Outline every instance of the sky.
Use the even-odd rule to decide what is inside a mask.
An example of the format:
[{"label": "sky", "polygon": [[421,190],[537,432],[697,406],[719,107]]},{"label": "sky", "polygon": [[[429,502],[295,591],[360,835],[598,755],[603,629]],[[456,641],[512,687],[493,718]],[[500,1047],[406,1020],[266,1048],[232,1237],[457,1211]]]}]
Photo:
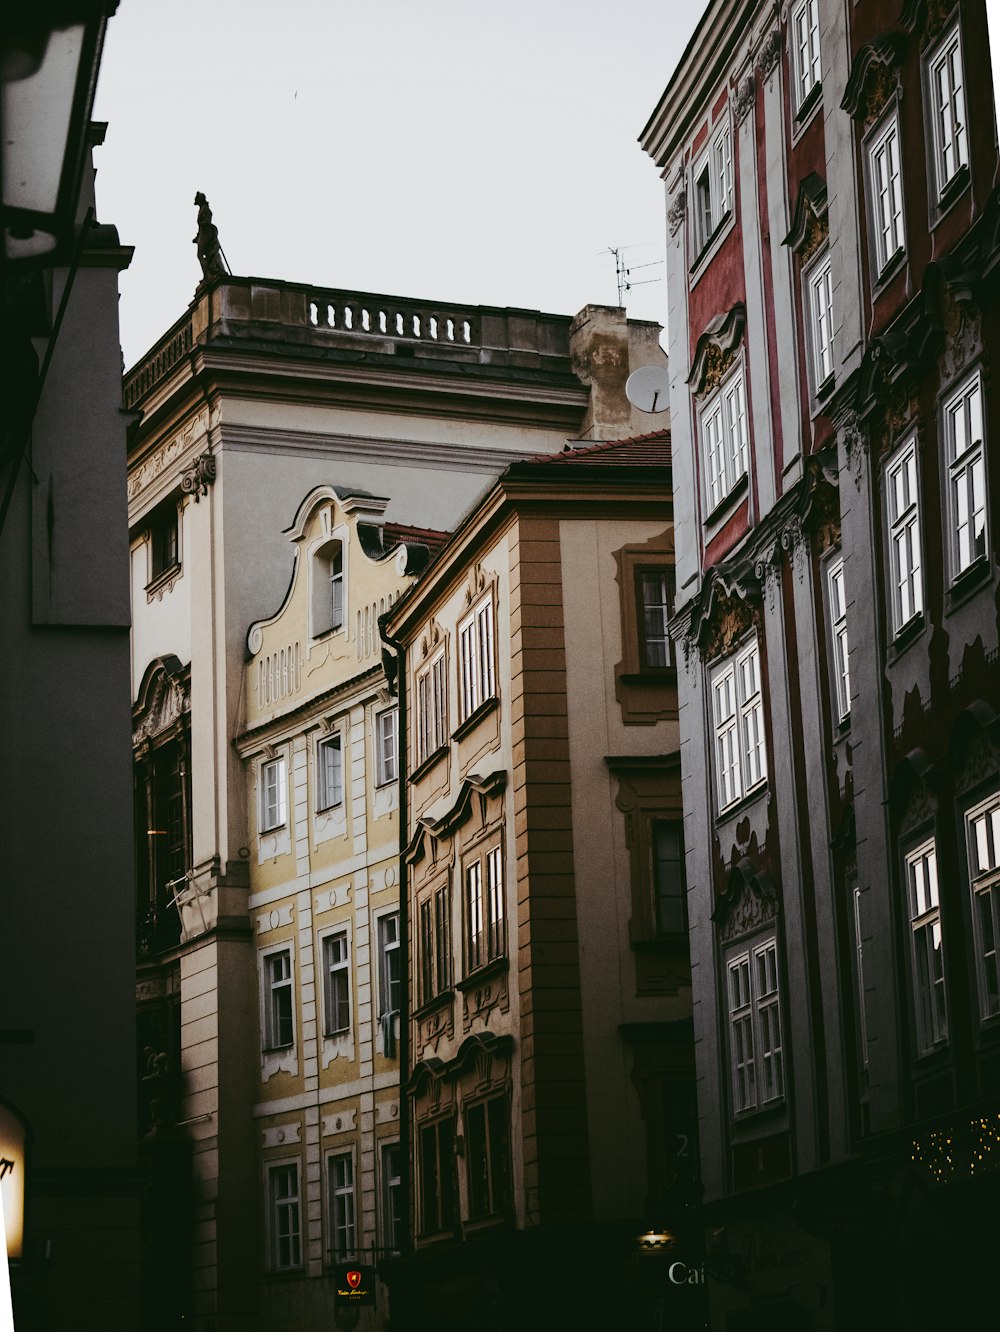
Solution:
[{"label": "sky", "polygon": [[624,301],[631,317],[666,322],[664,195],[658,169],[636,143],[705,7],[700,0],[262,0],[122,0],[108,26],[94,115],[109,123],[105,145],[96,151],[98,218],[113,223],[136,254],[120,281],[122,346],[128,368],[185,312],[201,276],[194,245],[197,190],[207,195],[231,271],[236,274],[428,300],[519,307],[572,315],[587,303],[618,304],[612,248],[620,248],[635,285]]}]

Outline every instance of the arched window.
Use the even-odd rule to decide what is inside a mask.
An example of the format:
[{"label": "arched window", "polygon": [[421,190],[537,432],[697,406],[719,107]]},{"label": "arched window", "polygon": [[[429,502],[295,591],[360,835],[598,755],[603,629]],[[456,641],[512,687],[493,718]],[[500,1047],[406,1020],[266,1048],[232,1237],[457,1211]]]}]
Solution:
[{"label": "arched window", "polygon": [[314,555],[312,585],[312,636],[317,637],[328,632],[342,629],[345,623],[344,553],[342,543],[338,541],[330,541],[318,549]]}]

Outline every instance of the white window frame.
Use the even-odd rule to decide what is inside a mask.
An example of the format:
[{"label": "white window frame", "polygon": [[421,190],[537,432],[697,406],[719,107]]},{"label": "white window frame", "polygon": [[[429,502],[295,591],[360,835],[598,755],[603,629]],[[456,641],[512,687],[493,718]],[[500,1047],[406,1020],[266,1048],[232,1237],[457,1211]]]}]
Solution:
[{"label": "white window frame", "polygon": [[[657,567],[640,567],[635,570],[637,605],[639,617],[639,667],[642,672],[656,672],[672,667],[674,660],[668,625],[674,596],[674,583],[673,570],[667,566]],[[663,661],[650,659],[659,655],[661,642]]]},{"label": "white window frame", "polygon": [[[960,23],[956,21],[925,58],[925,87],[931,124],[929,147],[932,157],[932,195],[939,203],[963,169],[969,167],[968,113]],[[942,97],[941,75],[947,71],[948,80],[946,96]]]},{"label": "white window frame", "polygon": [[693,219],[694,258],[696,262],[718,231],[723,221],[734,211],[733,147],[732,126],[727,116],[724,122],[714,133],[709,143],[696,160],[692,172],[691,194]]},{"label": "white window frame", "polygon": [[451,894],[450,879],[446,878],[443,882],[438,882],[418,899],[416,922],[417,926],[418,998],[419,1005],[428,1003],[450,990],[452,985]]},{"label": "white window frame", "polygon": [[917,1050],[920,1055],[929,1053],[946,1043],[948,1038],[948,1022],[945,971],[935,840],[931,837],[905,855],[906,900],[910,934],[911,983]]},{"label": "white window frame", "polygon": [[[388,1013],[400,1012],[400,986],[401,982],[400,959],[400,912],[396,910],[383,914],[377,921],[378,962],[379,972],[379,1017],[383,1017]],[[396,1004],[392,1004],[393,988],[396,993]]]},{"label": "white window frame", "polygon": [[923,612],[923,595],[920,502],[920,475],[917,456],[917,439],[912,435],[893,454],[885,466],[885,507],[889,556],[890,592],[893,632],[897,636]]},{"label": "white window frame", "polygon": [[259,830],[262,835],[286,826],[288,805],[287,778],[287,765],[285,757],[281,755],[271,759],[261,760],[259,772]]},{"label": "white window frame", "polygon": [[348,554],[345,528],[341,528],[313,548],[310,565],[310,635],[314,640],[332,633],[346,632],[348,621],[347,588],[347,572]]},{"label": "white window frame", "polygon": [[506,954],[506,911],[502,846],[496,843],[465,863],[463,878],[463,909],[465,928],[465,953],[466,975],[471,974]]},{"label": "white window frame", "polygon": [[[981,371],[977,369],[948,394],[943,403],[943,417],[948,467],[948,523],[950,532],[949,549],[952,582],[975,564],[988,559],[989,540],[984,406],[985,406]],[[981,525],[981,533],[977,542],[976,533],[977,520]]]},{"label": "white window frame", "polygon": [[494,630],[494,613],[491,594],[477,604],[458,627],[459,706],[460,710],[460,721],[464,721],[484,703],[495,697],[496,689]]},{"label": "white window frame", "polygon": [[796,113],[803,106],[814,88],[821,82],[821,56],[820,49],[818,0],[803,0],[792,9],[789,26],[794,82],[794,100]]},{"label": "white window frame", "polygon": [[[339,731],[317,739],[315,751],[316,767],[316,813],[324,813],[344,803],[344,768],[343,739]],[[333,764],[333,773],[328,769],[325,756],[336,753],[338,761]]]},{"label": "white window frame", "polygon": [[811,370],[814,396],[818,395],[823,387],[834,377],[834,339],[832,281],[832,253],[827,247],[808,267],[803,273],[811,359]]},{"label": "white window frame", "polygon": [[[265,1054],[293,1049],[296,1042],[295,975],[294,950],[291,942],[268,949],[261,956],[261,972],[262,1026],[263,1048]],[[282,1015],[279,1011],[279,1003],[284,1001],[280,996],[287,996],[290,1039],[286,1041],[281,1039]]]},{"label": "white window frame", "polygon": [[836,708],[836,722],[841,725],[849,720],[851,708],[850,691],[849,647],[847,626],[846,593],[843,556],[838,554],[827,566],[827,582],[831,651],[831,664],[834,687],[833,695]]},{"label": "white window frame", "polygon": [[977,979],[981,1021],[986,1022],[1000,1016],[1000,792],[995,792],[967,812],[965,817],[966,839],[972,907]]},{"label": "white window frame", "polygon": [[376,774],[376,785],[380,787],[394,783],[398,778],[398,707],[392,707],[376,713],[375,720]]},{"label": "white window frame", "polygon": [[416,676],[418,766],[447,744],[449,736],[448,729],[448,694],[447,657],[443,646]]},{"label": "white window frame", "polygon": [[906,243],[901,156],[901,142],[898,112],[896,107],[868,139],[866,153],[868,191],[875,281],[879,279],[900,253],[905,253]]},{"label": "white window frame", "polygon": [[867,1070],[869,1066],[868,1030],[864,965],[864,940],[862,922],[862,890],[855,878],[849,884],[852,931],[855,961],[855,978],[860,1063],[863,1070]]},{"label": "white window frame", "polygon": [[711,702],[715,740],[715,757],[720,815],[748,795],[766,785],[768,775],[759,648],[755,636],[714,667],[711,676]]},{"label": "white window frame", "polygon": [[[330,1038],[340,1036],[351,1030],[351,952],[349,931],[344,928],[325,933],[321,939],[321,949],[323,973],[323,998],[324,1036]],[[343,1020],[346,1006],[346,1021]]]},{"label": "white window frame", "polygon": [[737,1117],[780,1103],[785,1096],[781,1012],[781,992],[776,939],[772,936],[727,959],[727,991],[730,1055],[734,1109]]},{"label": "white window frame", "polygon": [[[353,1149],[327,1154],[327,1172],[330,1255],[333,1262],[352,1261],[358,1254],[358,1228],[355,1161]],[[340,1242],[342,1234],[345,1242]]]},{"label": "white window frame", "polygon": [[[388,1141],[382,1140],[379,1145],[380,1181],[380,1208],[381,1236],[384,1252],[397,1253],[401,1250],[402,1199],[402,1164],[399,1139]],[[394,1170],[391,1159],[393,1152],[397,1156]],[[393,1206],[394,1197],[398,1204],[398,1212]]]},{"label": "white window frame", "polygon": [[702,447],[705,467],[707,501],[709,513],[715,512],[749,472],[749,444],[745,373],[741,357],[714,391],[705,400],[698,411],[698,432]]},{"label": "white window frame", "polygon": [[[300,1270],[303,1266],[303,1249],[301,1175],[299,1159],[266,1162],[267,1231],[269,1266],[273,1272]],[[281,1217],[286,1212],[289,1220],[285,1235],[288,1245],[287,1259],[282,1261],[281,1249],[282,1237]],[[291,1172],[292,1189],[279,1195],[278,1189],[279,1175],[288,1178],[287,1172]]]}]

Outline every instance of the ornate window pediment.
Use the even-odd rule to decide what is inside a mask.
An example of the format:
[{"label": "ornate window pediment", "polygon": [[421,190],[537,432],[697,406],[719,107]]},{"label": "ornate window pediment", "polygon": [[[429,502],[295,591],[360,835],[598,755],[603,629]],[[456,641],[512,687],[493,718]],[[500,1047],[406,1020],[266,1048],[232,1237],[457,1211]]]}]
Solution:
[{"label": "ornate window pediment", "polygon": [[789,246],[804,263],[825,243],[829,235],[827,184],[818,174],[812,172],[801,181],[795,206],[791,228],[781,244]]},{"label": "ornate window pediment", "polygon": [[874,123],[892,99],[901,94],[900,77],[900,66],[908,39],[902,33],[892,32],[882,35],[860,49],[853,61],[841,105],[853,119],[862,121],[865,128]]},{"label": "ornate window pediment", "polygon": [[744,857],[731,868],[726,888],[719,897],[712,917],[723,943],[728,943],[773,922],[778,912],[778,894],[770,875],[758,869],[749,857]]},{"label": "ornate window pediment", "polygon": [[699,395],[710,392],[718,386],[726,372],[735,360],[746,327],[746,309],[742,302],[738,302],[727,312],[716,315],[710,322],[698,340],[691,368],[686,381],[694,394]]},{"label": "ornate window pediment", "polygon": [[761,602],[759,581],[752,561],[742,561],[730,567],[718,566],[709,571],[691,610],[688,637],[698,648],[704,660],[711,660],[720,655],[726,655],[749,630],[757,625]]},{"label": "ornate window pediment", "polygon": [[133,710],[133,747],[137,748],[141,745],[169,732],[181,718],[190,713],[190,668],[185,669],[173,654],[154,660],[146,669]]}]

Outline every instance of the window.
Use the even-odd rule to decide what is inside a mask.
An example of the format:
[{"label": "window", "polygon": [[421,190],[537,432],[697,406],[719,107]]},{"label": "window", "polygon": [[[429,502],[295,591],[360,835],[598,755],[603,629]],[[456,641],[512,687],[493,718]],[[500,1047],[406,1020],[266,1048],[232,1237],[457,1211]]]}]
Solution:
[{"label": "window", "polygon": [[398,773],[397,750],[398,709],[392,708],[377,714],[375,722],[376,740],[376,782],[380,787],[396,781]]},{"label": "window", "polygon": [[715,509],[748,471],[748,442],[744,377],[742,365],[738,365],[706,401],[700,412],[699,425],[707,472],[710,511]]},{"label": "window", "polygon": [[400,1007],[399,911],[378,918],[379,960],[379,987],[380,1017],[390,1013],[398,1012]]},{"label": "window", "polygon": [[285,762],[285,758],[276,758],[262,763],[260,773],[260,832],[265,833],[285,825],[287,817],[287,800]]},{"label": "window", "polygon": [[317,550],[313,558],[311,595],[312,599],[311,629],[313,638],[343,628],[346,622],[344,566],[344,548],[342,542],[337,540],[328,542]]},{"label": "window", "polygon": [[484,858],[478,859],[467,865],[465,875],[466,949],[466,970],[470,973],[505,954],[505,916],[501,848],[497,846],[488,851]]},{"label": "window", "polygon": [[739,1115],[782,1099],[784,1092],[776,942],[771,940],[729,961],[728,968],[731,1050],[735,1111]]},{"label": "window", "polygon": [[135,816],[135,841],[138,947],[142,956],[176,946],[180,936],[180,919],[174,896],[184,883],[191,864],[191,784],[189,764],[190,740],[185,723],[184,738],[153,741],[154,746],[143,759],[137,759],[134,772]]},{"label": "window", "polygon": [[655,819],[652,824],[653,875],[655,928],[658,935],[686,935],[687,929],[683,834],[681,822]]},{"label": "window", "polygon": [[265,993],[265,1050],[275,1050],[291,1047],[294,1042],[293,987],[291,955],[290,948],[268,954],[264,959]]},{"label": "window", "polygon": [[694,240],[696,255],[700,254],[725,218],[733,211],[733,171],[731,126],[727,122],[715,136],[709,148],[696,164],[693,175],[694,221]]},{"label": "window", "polygon": [[978,371],[946,401],[944,409],[945,431],[949,467],[950,521],[952,533],[951,554],[953,576],[957,577],[987,554],[985,482],[985,457],[981,376]]},{"label": "window", "polygon": [[656,670],[668,667],[671,663],[671,648],[667,625],[673,597],[673,575],[666,569],[640,569],[636,573],[639,608],[639,625],[641,641],[640,663],[643,670]]},{"label": "window", "polygon": [[801,107],[814,87],[818,85],[821,77],[818,0],[806,0],[793,9],[791,23],[796,109]]},{"label": "window", "polygon": [[503,1211],[509,1205],[509,1134],[507,1101],[505,1096],[499,1096],[466,1108],[466,1152],[469,1218],[474,1219],[489,1216]]},{"label": "window", "polygon": [[945,37],[928,63],[929,96],[932,125],[935,182],[938,196],[942,196],[963,167],[969,166],[964,81],[959,29],[957,24]]},{"label": "window", "polygon": [[171,571],[179,567],[179,519],[177,501],[172,499],[160,505],[150,517],[148,532],[150,547],[150,583]]},{"label": "window", "polygon": [[356,1250],[355,1216],[354,1169],[353,1157],[349,1152],[332,1156],[328,1159],[332,1257],[339,1260],[345,1260],[353,1256]]},{"label": "window", "polygon": [[480,605],[459,628],[460,688],[461,720],[467,718],[484,702],[495,695],[493,611],[492,601],[488,599]]},{"label": "window", "polygon": [[421,1223],[422,1233],[429,1234],[454,1229],[457,1219],[454,1141],[454,1121],[448,1118],[420,1127],[419,1143]]},{"label": "window", "polygon": [[297,1268],[302,1266],[298,1164],[291,1164],[269,1166],[267,1179],[268,1189],[270,1254],[272,1270],[279,1271]]},{"label": "window", "polygon": [[894,113],[868,146],[868,160],[870,205],[872,210],[875,265],[876,277],[884,271],[904,247],[903,213],[898,122]]},{"label": "window", "polygon": [[947,1039],[947,1022],[943,949],[935,845],[933,840],[907,855],[905,862],[911,935],[912,961],[912,979],[918,1051],[925,1054]]},{"label": "window", "polygon": [[391,1253],[400,1251],[402,1235],[402,1193],[400,1148],[398,1141],[381,1146],[381,1190],[382,1240],[385,1250]]},{"label": "window", "polygon": [[418,763],[423,762],[448,742],[446,659],[443,650],[417,678]]},{"label": "window", "polygon": [[869,1065],[868,1039],[866,1005],[865,982],[863,962],[862,895],[856,880],[852,880],[850,892],[855,963],[854,976],[856,991],[857,1021],[860,1061],[862,1069],[867,1069]]},{"label": "window", "polygon": [[894,632],[897,633],[922,611],[922,591],[918,486],[915,440],[910,440],[889,461],[886,476],[886,498],[889,528],[892,614]]},{"label": "window", "polygon": [[325,937],[322,942],[324,978],[324,1035],[331,1036],[348,1031],[350,1027],[350,958],[347,931],[339,931]]},{"label": "window", "polygon": [[712,681],[718,789],[720,812],[766,781],[767,771],[758,647],[755,640],[716,669]]},{"label": "window", "polygon": [[806,278],[809,329],[812,352],[812,369],[814,393],[818,393],[834,372],[834,351],[831,258],[827,250],[821,260],[808,271]]},{"label": "window", "polygon": [[981,1014],[984,1019],[996,1016],[1000,1011],[1000,958],[998,954],[998,939],[1000,935],[1000,794],[994,794],[986,802],[970,812],[966,820],[972,901]]},{"label": "window", "polygon": [[828,584],[831,631],[832,662],[836,715],[837,722],[842,723],[850,716],[850,703],[849,655],[846,616],[846,596],[844,582],[844,560],[838,557],[828,568]]},{"label": "window", "polygon": [[317,812],[324,811],[343,802],[343,775],[342,742],[339,734],[319,741],[316,748],[317,770]]},{"label": "window", "polygon": [[444,884],[419,903],[419,934],[418,938],[420,1002],[425,1004],[451,987],[451,954],[450,895],[449,886]]}]

